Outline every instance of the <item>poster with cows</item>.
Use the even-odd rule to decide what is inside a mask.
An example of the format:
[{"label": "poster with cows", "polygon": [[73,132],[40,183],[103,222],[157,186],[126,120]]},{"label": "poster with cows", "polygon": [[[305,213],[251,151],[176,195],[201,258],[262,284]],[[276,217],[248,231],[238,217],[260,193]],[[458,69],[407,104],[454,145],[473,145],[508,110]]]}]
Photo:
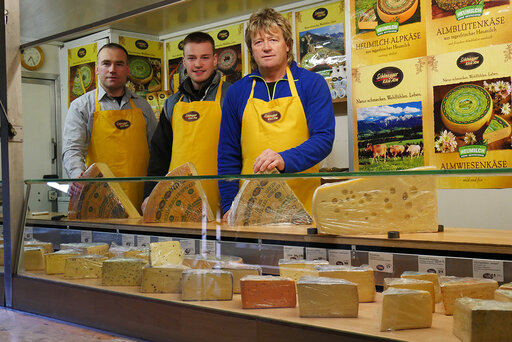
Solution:
[{"label": "poster with cows", "polygon": [[427,88],[426,60],[424,57],[353,69],[353,107],[355,111],[354,120],[354,143],[355,169],[359,171],[371,171],[400,170],[423,166],[428,164],[424,154],[424,132],[425,108]]}]

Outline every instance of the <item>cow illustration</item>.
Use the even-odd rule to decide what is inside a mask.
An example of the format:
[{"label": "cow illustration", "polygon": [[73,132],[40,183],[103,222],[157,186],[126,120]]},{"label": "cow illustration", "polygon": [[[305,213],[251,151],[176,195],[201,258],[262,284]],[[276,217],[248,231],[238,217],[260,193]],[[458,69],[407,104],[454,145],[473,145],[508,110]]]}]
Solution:
[{"label": "cow illustration", "polygon": [[368,143],[366,149],[365,147],[365,151],[369,151],[369,152],[373,153],[373,155],[371,163],[373,164],[376,158],[380,157],[384,157],[384,162],[386,162],[387,148],[388,147],[384,144],[380,144],[372,145]]}]

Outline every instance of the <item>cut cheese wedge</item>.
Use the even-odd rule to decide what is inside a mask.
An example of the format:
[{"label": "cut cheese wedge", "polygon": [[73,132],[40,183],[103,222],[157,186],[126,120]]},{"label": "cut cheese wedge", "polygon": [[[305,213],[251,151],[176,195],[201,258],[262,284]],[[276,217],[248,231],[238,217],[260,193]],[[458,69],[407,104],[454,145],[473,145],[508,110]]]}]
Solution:
[{"label": "cut cheese wedge", "polygon": [[457,298],[468,297],[478,299],[494,299],[495,291],[498,287],[498,283],[494,280],[490,279],[462,278],[454,277],[440,277],[440,283],[443,303],[446,315],[452,315],[454,310],[454,304]]},{"label": "cut cheese wedge", "polygon": [[251,275],[243,277],[240,281],[241,285],[241,292],[242,308],[247,309],[283,308],[294,308],[296,305],[296,288],[295,281],[291,278],[272,276],[258,276]]},{"label": "cut cheese wedge", "polygon": [[57,274],[65,272],[65,263],[66,259],[75,256],[81,255],[81,252],[71,249],[64,249],[66,250],[61,250],[51,253],[45,254],[45,268],[46,274]]},{"label": "cut cheese wedge", "polygon": [[241,293],[240,279],[248,275],[262,275],[262,270],[261,266],[257,265],[252,265],[236,263],[225,263],[219,265],[220,269],[228,272],[232,273],[233,277],[233,293]]},{"label": "cut cheese wedge", "polygon": [[[169,181],[160,181],[154,188],[149,197],[144,214],[144,222],[202,222],[204,218],[209,221],[214,220],[214,216],[209,204],[204,190],[199,180],[171,180]],[[186,163],[174,169],[166,175],[167,177],[188,176],[198,176],[195,166],[191,163]]]},{"label": "cut cheese wedge", "polygon": [[306,276],[318,276],[318,270],[314,267],[324,265],[329,265],[328,261],[324,260],[291,260],[281,259],[278,264],[279,268],[279,272],[281,277],[287,277],[292,279],[297,282],[301,277]]},{"label": "cut cheese wedge", "polygon": [[151,243],[150,242],[149,255],[150,266],[156,266],[176,264],[182,264],[183,260],[183,255],[180,243],[179,241],[164,241]]},{"label": "cut cheese wedge", "polygon": [[501,290],[512,290],[512,283],[507,283],[500,285],[499,288]]},{"label": "cut cheese wedge", "polygon": [[182,277],[182,300],[186,301],[203,300],[231,300],[233,295],[233,291],[232,287],[233,283],[233,277],[231,273],[222,270],[200,269],[191,269],[183,271]]},{"label": "cut cheese wedge", "polygon": [[[121,187],[119,183],[113,182],[87,182],[81,183],[81,188],[78,193],[71,196],[68,208],[68,218],[74,220],[100,218],[140,218],[139,213]],[[80,178],[114,178],[115,176],[107,165],[103,163],[94,163],[86,170]]]},{"label": "cut cheese wedge", "polygon": [[369,265],[363,265],[358,267],[341,265],[331,265],[327,266],[317,266],[316,268],[319,276],[324,277],[343,279],[357,284],[359,302],[373,302],[375,299],[376,289],[374,271]]},{"label": "cut cheese wedge", "polygon": [[24,263],[26,271],[35,270],[45,270],[45,259],[44,254],[45,252],[43,247],[24,247]]},{"label": "cut cheese wedge", "polygon": [[24,247],[43,247],[44,253],[51,253],[55,250],[53,250],[53,246],[51,242],[44,242],[36,240],[31,240],[29,241],[25,241],[24,243]]},{"label": "cut cheese wedge", "polygon": [[383,295],[380,330],[383,331],[422,328],[429,328],[432,324],[432,313],[431,309],[432,303],[432,297],[430,293],[426,291],[418,290],[395,288],[390,288],[382,293]]},{"label": "cut cheese wedge", "polygon": [[182,275],[183,271],[189,269],[187,266],[181,265],[165,265],[161,266],[155,266],[153,267],[147,266],[143,268],[141,292],[146,293],[180,293],[181,289]]},{"label": "cut cheese wedge", "polygon": [[441,300],[441,293],[438,274],[436,273],[422,272],[408,271],[404,271],[401,276],[401,278],[413,279],[417,279],[430,281],[432,282],[434,286],[435,298],[435,303],[439,303]]},{"label": "cut cheese wedge", "polygon": [[512,291],[508,290],[503,290],[499,289],[495,291],[495,300],[506,302],[512,302]]},{"label": "cut cheese wedge", "polygon": [[243,259],[237,256],[221,255],[219,258],[215,256],[203,255],[198,254],[196,255],[185,255],[183,258],[183,264],[191,268],[196,269],[211,269],[216,266],[221,265],[227,263],[237,263],[239,264],[243,263]]},{"label": "cut cheese wedge", "polygon": [[100,278],[102,273],[102,264],[104,260],[107,260],[107,257],[103,255],[87,255],[75,256],[65,259],[64,277],[70,279],[91,279]]},{"label": "cut cheese wedge", "polygon": [[494,117],[491,121],[488,126],[485,130],[483,134],[483,138],[488,144],[510,137],[511,133],[512,133],[512,129],[509,123],[505,120],[498,116],[494,116]]},{"label": "cut cheese wedge", "polygon": [[114,258],[103,261],[102,269],[102,284],[109,286],[140,286],[142,281],[142,269],[147,264],[146,261],[136,258]]},{"label": "cut cheese wedge", "polygon": [[398,288],[408,289],[421,290],[426,291],[430,293],[432,297],[432,304],[431,306],[432,312],[435,312],[435,297],[434,286],[431,281],[417,279],[399,278],[384,278],[384,290],[385,290],[391,287]]},{"label": "cut cheese wedge", "polygon": [[61,250],[72,249],[78,251],[83,255],[91,254],[96,255],[108,255],[109,245],[106,243],[62,243],[60,246]]}]

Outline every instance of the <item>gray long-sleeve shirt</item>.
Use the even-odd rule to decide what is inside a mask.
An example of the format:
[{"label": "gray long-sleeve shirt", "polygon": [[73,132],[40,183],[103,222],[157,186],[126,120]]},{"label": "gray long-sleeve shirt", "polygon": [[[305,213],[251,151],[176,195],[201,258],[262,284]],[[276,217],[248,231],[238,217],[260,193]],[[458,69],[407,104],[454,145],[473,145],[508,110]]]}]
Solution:
[{"label": "gray long-sleeve shirt", "polygon": [[[62,151],[63,165],[68,177],[71,178],[77,178],[86,169],[85,158],[90,142],[94,119],[95,103],[95,89],[83,95],[72,102],[66,116],[62,142],[63,147]],[[136,107],[142,110],[146,123],[148,147],[157,125],[157,120],[150,106],[146,100],[132,93],[129,89],[125,88],[125,92],[120,104],[106,93],[104,89],[100,86],[98,92],[98,100],[101,106],[101,110],[120,110],[131,109],[130,100],[131,97]]]}]

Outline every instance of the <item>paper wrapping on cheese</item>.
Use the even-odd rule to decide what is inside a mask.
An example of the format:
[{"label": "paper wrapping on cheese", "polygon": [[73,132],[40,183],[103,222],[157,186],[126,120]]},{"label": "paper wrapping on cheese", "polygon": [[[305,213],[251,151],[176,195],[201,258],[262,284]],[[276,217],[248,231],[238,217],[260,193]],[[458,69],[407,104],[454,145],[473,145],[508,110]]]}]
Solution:
[{"label": "paper wrapping on cheese", "polygon": [[[103,182],[99,181],[97,182],[85,182],[81,183],[81,188],[78,193],[70,197],[68,209],[68,219],[73,220],[101,218],[108,218],[112,219],[119,218],[140,218],[140,215],[118,182]],[[93,163],[79,178],[115,178],[115,176],[107,165],[103,163]]]},{"label": "paper wrapping on cheese", "polygon": [[[45,270],[45,256],[44,258],[45,251],[43,246],[39,246],[37,247],[24,247],[24,265],[25,271],[40,270]],[[2,262],[3,260],[3,244],[1,249],[2,255]]]},{"label": "paper wrapping on cheese", "polygon": [[454,335],[464,342],[510,341],[512,337],[512,302],[503,302],[492,300],[485,300],[469,298],[466,297],[457,299],[454,304],[453,321],[453,331]]},{"label": "paper wrapping on cheese", "polygon": [[439,303],[441,300],[441,293],[438,274],[436,273],[423,272],[409,271],[404,271],[401,276],[403,278],[417,279],[430,281],[432,282],[434,286],[435,298],[435,303]]},{"label": "paper wrapping on cheese", "polygon": [[109,246],[107,243],[103,243],[97,242],[99,243],[64,243],[60,244],[60,250],[72,249],[80,252],[82,255],[93,254],[107,255],[109,250]]},{"label": "paper wrapping on cheese", "polygon": [[211,269],[216,266],[221,265],[225,263],[239,263],[239,264],[243,263],[243,258],[236,256],[222,255],[219,257],[207,255],[195,254],[197,255],[187,255],[183,256],[183,264],[193,269]]},{"label": "paper wrapping on cheese", "polygon": [[102,270],[102,264],[104,260],[107,260],[107,256],[98,254],[98,255],[90,254],[92,255],[83,255],[70,257],[65,260],[64,277],[70,279],[92,279],[101,278]]},{"label": "paper wrapping on cheese", "polygon": [[[201,222],[205,219],[210,222],[215,219],[204,190],[199,180],[171,180],[167,181],[161,181],[155,186],[150,195],[144,213],[144,222]],[[190,176],[198,176],[195,166],[191,163],[186,163],[170,171],[165,177]]]},{"label": "paper wrapping on cheese", "polygon": [[400,278],[384,278],[384,290],[385,290],[391,287],[407,289],[420,290],[426,291],[430,293],[432,297],[432,304],[431,306],[432,312],[435,312],[435,297],[434,286],[432,282],[430,281],[418,279]]},{"label": "paper wrapping on cheese", "polygon": [[64,249],[51,253],[45,254],[45,270],[46,274],[57,274],[64,273],[65,269],[65,263],[66,259],[75,256],[81,255],[81,252],[73,249]]},{"label": "paper wrapping on cheese", "polygon": [[299,311],[300,317],[358,317],[359,302],[357,288],[357,284],[341,279],[323,277],[303,276],[297,282],[297,288]]},{"label": "paper wrapping on cheese", "polygon": [[118,244],[112,242],[109,247],[107,255],[109,258],[120,257],[125,257],[130,258],[145,251],[147,251],[150,249],[148,247],[130,246],[132,247],[116,245]]},{"label": "paper wrapping on cheese", "polygon": [[181,289],[182,275],[183,271],[189,269],[189,267],[182,265],[174,265],[150,266],[148,265],[143,268],[142,279],[141,292],[146,293],[180,293]]},{"label": "paper wrapping on cheese", "polygon": [[396,288],[391,287],[382,293],[383,299],[380,320],[380,331],[422,328],[429,328],[432,324],[432,296],[428,291]]},{"label": "paper wrapping on cheese", "polygon": [[446,315],[452,315],[453,313],[455,300],[458,298],[467,297],[478,299],[494,299],[495,291],[498,287],[498,284],[495,280],[489,279],[465,278],[453,277],[440,277],[440,283],[442,295],[442,299]]},{"label": "paper wrapping on cheese", "polygon": [[[306,225],[311,224],[312,220],[302,204],[287,183],[283,180],[275,180],[270,179],[257,179],[244,181],[240,189],[233,202],[227,218],[229,225],[236,226],[262,225],[297,224]],[[274,169],[273,171],[260,172],[257,174],[266,174],[279,173]]]},{"label": "paper wrapping on cheese", "polygon": [[262,275],[262,270],[261,266],[257,265],[253,265],[237,263],[229,262],[227,263],[220,263],[214,267],[232,273],[233,277],[233,293],[240,293],[241,291],[240,279],[248,275]]},{"label": "paper wrapping on cheese", "polygon": [[512,291],[508,290],[503,290],[499,289],[495,291],[495,295],[494,299],[498,301],[508,302],[512,302]]},{"label": "paper wrapping on cheese", "polygon": [[284,259],[280,259],[278,263],[280,276],[283,277],[287,277],[297,281],[303,276],[309,275],[310,276],[318,276],[318,272],[315,267],[323,265],[329,265],[328,261],[324,260],[299,260],[291,259],[293,260]]},{"label": "paper wrapping on cheese", "polygon": [[44,253],[51,253],[54,251],[53,246],[51,242],[45,242],[34,239],[30,240],[24,241],[24,247],[43,247]]},{"label": "paper wrapping on cheese", "polygon": [[366,265],[359,266],[331,265],[326,266],[316,266],[319,276],[324,277],[343,279],[357,284],[359,302],[373,302],[375,299],[376,289],[374,271],[370,266]]},{"label": "paper wrapping on cheese", "polygon": [[102,284],[108,286],[140,286],[142,281],[142,269],[147,263],[146,261],[136,258],[114,258],[103,261],[102,269]]},{"label": "paper wrapping on cheese", "polygon": [[151,243],[150,242],[149,253],[150,266],[157,266],[175,264],[182,264],[183,260],[183,255],[180,243],[179,241],[164,241]]},{"label": "paper wrapping on cheese", "polygon": [[231,300],[233,293],[233,278],[232,273],[216,269],[189,269],[182,272],[182,300],[186,301],[207,300]]},{"label": "paper wrapping on cheese", "polygon": [[241,294],[242,308],[247,309],[283,308],[292,308],[296,307],[296,288],[295,281],[290,278],[274,276],[258,276],[251,275],[243,277],[240,281],[241,285]]}]

